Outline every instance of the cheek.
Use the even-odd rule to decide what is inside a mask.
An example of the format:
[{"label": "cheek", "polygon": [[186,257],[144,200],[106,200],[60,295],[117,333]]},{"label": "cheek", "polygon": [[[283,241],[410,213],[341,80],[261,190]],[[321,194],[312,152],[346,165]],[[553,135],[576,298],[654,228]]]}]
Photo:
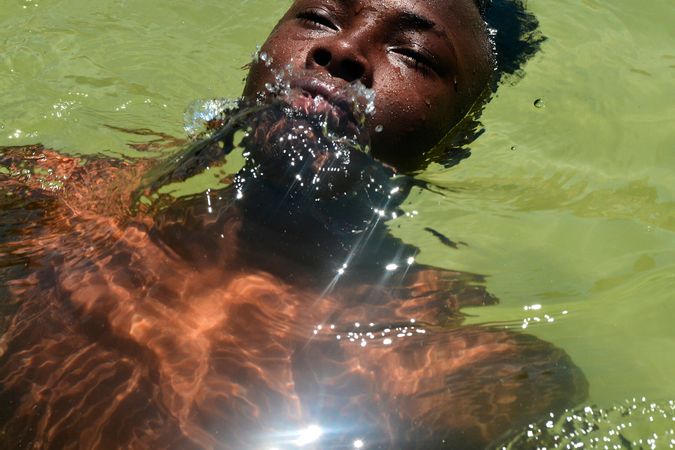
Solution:
[{"label": "cheek", "polygon": [[271,58],[271,63],[266,63],[262,60],[252,63],[247,76],[247,80],[244,95],[251,95],[265,90],[265,83],[273,83],[275,78],[274,73],[285,69],[290,64],[295,70],[301,70],[304,66],[307,53],[309,50],[309,45],[306,40],[296,39],[280,30],[270,36],[261,48],[260,53],[264,53]]},{"label": "cheek", "polygon": [[294,51],[293,47],[295,47],[296,41],[284,37],[284,33],[276,33],[271,36],[268,39],[263,45],[261,49],[261,53],[265,53],[271,57],[275,65],[277,65],[290,57],[290,56]]},{"label": "cheek", "polygon": [[273,32],[262,46],[261,51],[265,52],[273,58],[273,67],[284,67],[289,64],[299,68],[303,68],[307,60],[307,56],[313,45],[313,39],[307,33],[297,29],[291,24],[285,24]]},{"label": "cheek", "polygon": [[399,72],[392,70],[393,74],[377,89],[376,106],[376,113],[373,120],[374,126],[381,125],[390,131],[387,133],[400,136],[408,134],[431,134],[430,138],[435,138],[444,134],[448,123],[452,119],[449,95],[430,83],[421,83],[417,80],[405,77]]}]

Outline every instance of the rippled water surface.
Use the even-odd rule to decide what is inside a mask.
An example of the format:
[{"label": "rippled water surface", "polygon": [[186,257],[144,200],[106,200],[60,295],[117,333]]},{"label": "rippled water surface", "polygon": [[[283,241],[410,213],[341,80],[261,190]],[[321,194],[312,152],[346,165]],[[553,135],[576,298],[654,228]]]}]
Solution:
[{"label": "rippled water surface", "polygon": [[[591,388],[589,404],[611,409],[633,398],[656,401],[664,410],[675,396],[675,144],[674,132],[675,9],[669,0],[636,2],[625,0],[531,1],[527,5],[538,17],[547,40],[525,68],[526,76],[515,84],[502,86],[482,117],[487,131],[472,147],[473,155],[451,170],[433,165],[419,176],[434,185],[434,191],[413,191],[404,208],[418,213],[392,223],[393,234],[422,249],[417,260],[432,265],[488,275],[487,288],[502,301],[498,306],[470,309],[470,324],[498,323],[536,335],[566,350],[587,376]],[[137,155],[137,150],[126,144],[149,139],[130,135],[113,127],[144,128],[182,137],[184,109],[196,98],[236,97],[241,91],[246,64],[288,3],[266,0],[181,2],[105,0],[17,1],[0,0],[0,146],[37,143],[82,154]],[[648,424],[631,438],[637,440],[658,432],[667,446],[668,425],[652,430]],[[462,245],[452,250],[425,229],[430,227]]]}]

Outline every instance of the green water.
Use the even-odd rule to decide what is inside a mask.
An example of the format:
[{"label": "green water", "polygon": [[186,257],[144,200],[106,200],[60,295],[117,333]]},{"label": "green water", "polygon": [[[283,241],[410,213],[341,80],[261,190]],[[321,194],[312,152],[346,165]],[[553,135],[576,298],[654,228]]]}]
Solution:
[{"label": "green water", "polygon": [[[566,349],[585,372],[591,384],[591,403],[608,406],[637,395],[660,401],[675,398],[675,151],[675,47],[675,8],[671,0],[630,1],[626,0],[531,0],[528,6],[538,17],[547,40],[539,54],[526,65],[526,77],[514,85],[503,86],[482,117],[487,131],[473,146],[473,157],[450,170],[432,166],[421,177],[445,189],[443,193],[416,192],[405,207],[420,213],[391,223],[395,233],[422,248],[422,262],[489,275],[488,288],[502,300],[498,307],[471,309],[471,323],[499,322],[521,327]],[[258,0],[200,1],[52,0],[0,1],[0,145],[39,143],[80,153],[135,154],[126,144],[134,138],[104,125],[151,129],[181,136],[183,109],[196,98],[237,97],[242,87],[243,67],[287,5],[286,1]],[[466,245],[452,251],[423,228],[431,227]],[[541,305],[541,309],[525,310],[529,305]],[[532,105],[541,97],[543,108]]]}]

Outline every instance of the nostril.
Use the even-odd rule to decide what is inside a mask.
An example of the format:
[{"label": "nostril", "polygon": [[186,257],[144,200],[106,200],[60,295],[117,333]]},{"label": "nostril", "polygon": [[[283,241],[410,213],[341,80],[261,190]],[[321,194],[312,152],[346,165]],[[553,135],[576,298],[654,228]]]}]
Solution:
[{"label": "nostril", "polygon": [[367,61],[361,59],[348,47],[343,48],[338,45],[334,46],[321,46],[314,49],[309,53],[309,65],[315,67],[321,67],[333,76],[343,79],[348,82],[353,82],[357,80],[362,80],[366,86],[368,82],[364,78],[367,72]]},{"label": "nostril", "polygon": [[325,67],[330,64],[332,58],[331,54],[328,50],[321,48],[314,50],[313,57],[314,61],[319,65]]},{"label": "nostril", "polygon": [[362,78],[365,72],[365,67],[360,62],[353,60],[343,60],[342,65],[343,77],[349,81],[353,81],[358,80]]}]

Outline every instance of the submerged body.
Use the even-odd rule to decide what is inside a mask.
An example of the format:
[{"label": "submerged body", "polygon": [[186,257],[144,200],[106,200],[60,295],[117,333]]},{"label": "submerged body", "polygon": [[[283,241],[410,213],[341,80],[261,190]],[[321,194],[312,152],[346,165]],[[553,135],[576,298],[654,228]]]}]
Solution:
[{"label": "submerged body", "polygon": [[[6,448],[168,449],[351,448],[358,442],[365,448],[485,448],[500,442],[521,426],[581,401],[588,391],[584,377],[563,351],[539,339],[502,329],[462,325],[461,306],[495,304],[476,275],[441,270],[413,263],[418,250],[392,237],[379,217],[396,209],[406,190],[387,168],[356,149],[359,138],[328,148],[320,127],[310,119],[276,106],[264,109],[238,128],[251,130],[244,145],[249,161],[228,187],[180,199],[158,197],[152,207],[139,207],[138,194],[151,195],[159,185],[181,180],[212,166],[229,149],[234,130],[214,135],[163,164],[73,160],[38,147],[3,150],[2,163],[20,175],[0,175],[3,190],[2,251],[3,303],[12,305],[0,342],[0,440]],[[293,158],[304,161],[301,171],[289,172]],[[391,192],[401,192],[401,199],[391,199]]]}]

